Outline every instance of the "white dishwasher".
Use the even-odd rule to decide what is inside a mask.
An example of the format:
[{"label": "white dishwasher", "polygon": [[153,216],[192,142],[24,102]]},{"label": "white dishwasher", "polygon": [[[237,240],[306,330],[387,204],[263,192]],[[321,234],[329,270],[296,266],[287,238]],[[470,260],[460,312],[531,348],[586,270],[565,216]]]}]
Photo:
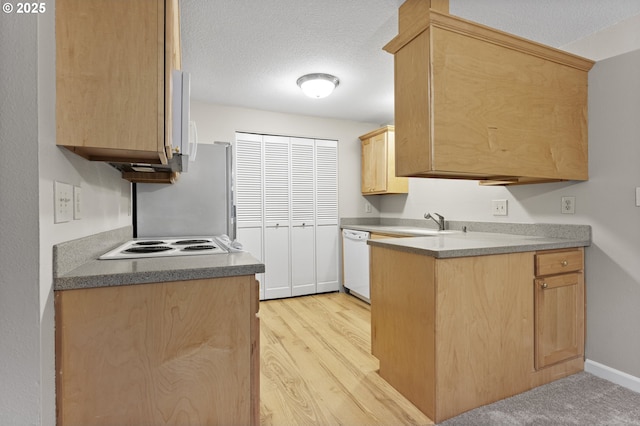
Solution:
[{"label": "white dishwasher", "polygon": [[343,285],[352,294],[370,303],[369,263],[369,247],[366,243],[370,236],[369,232],[360,231],[347,229],[343,229],[343,254],[344,270]]}]

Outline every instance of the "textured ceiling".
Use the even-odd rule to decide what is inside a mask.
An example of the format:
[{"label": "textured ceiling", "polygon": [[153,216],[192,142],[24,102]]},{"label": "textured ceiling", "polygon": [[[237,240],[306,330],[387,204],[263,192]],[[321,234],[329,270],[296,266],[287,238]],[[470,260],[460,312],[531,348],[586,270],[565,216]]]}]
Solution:
[{"label": "textured ceiling", "polygon": [[[393,122],[393,56],[381,50],[397,33],[397,11],[402,0],[181,0],[181,19],[183,68],[192,74],[192,98],[210,103],[305,115],[336,118],[384,124]],[[640,14],[640,0],[450,0],[450,13],[551,46],[559,47],[592,34],[632,16]],[[330,97],[322,99],[306,98],[295,84],[301,75],[315,72],[328,73],[339,77],[341,83]]]}]

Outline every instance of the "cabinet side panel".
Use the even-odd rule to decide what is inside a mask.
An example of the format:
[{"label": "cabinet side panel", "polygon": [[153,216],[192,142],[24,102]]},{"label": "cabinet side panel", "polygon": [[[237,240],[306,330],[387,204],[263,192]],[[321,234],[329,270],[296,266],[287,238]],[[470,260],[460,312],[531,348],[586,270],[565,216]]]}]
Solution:
[{"label": "cabinet side panel", "polygon": [[260,283],[255,279],[251,284],[251,294],[250,299],[251,308],[250,312],[251,352],[251,362],[250,366],[251,382],[250,386],[251,398],[251,425],[256,426],[260,424],[260,329],[259,306]]},{"label": "cabinet side panel", "polygon": [[431,168],[430,125],[430,95],[429,90],[430,74],[429,63],[430,41],[429,31],[425,31],[395,54],[395,144],[396,172],[397,176],[410,176],[429,172]]},{"label": "cabinet side panel", "polygon": [[533,274],[533,253],[511,254],[436,260],[437,293],[436,336],[437,383],[436,423],[463,412],[521,392],[529,388],[529,376],[533,370],[533,295],[531,289]]},{"label": "cabinet side panel", "polygon": [[387,134],[387,151],[388,155],[386,167],[387,167],[387,177],[388,181],[387,188],[387,192],[392,193],[408,193],[408,178],[397,176],[395,154],[396,154],[395,147],[395,132],[390,130]]},{"label": "cabinet side panel", "polygon": [[433,168],[440,172],[462,172],[483,175],[508,175],[541,178],[586,180],[588,176],[587,127],[587,72],[472,37],[439,28],[432,28],[434,136]]},{"label": "cabinet side panel", "polygon": [[66,349],[67,345],[62,332],[64,324],[64,300],[62,296],[63,292],[56,291],[54,294],[55,318],[55,347],[56,395],[56,425],[63,425],[67,424],[64,410],[65,406],[62,402],[64,401],[64,397],[67,393],[65,379],[64,381],[61,373],[64,367],[63,361],[66,357]]},{"label": "cabinet side panel", "polygon": [[[172,70],[181,70],[180,12],[178,0],[164,0],[164,7],[165,25],[163,33],[159,35],[159,40],[164,40],[164,45],[159,45],[159,52],[164,52],[164,55],[159,55],[158,60],[158,68],[160,73],[159,80],[162,84],[158,87],[159,99],[159,106],[164,102],[164,109],[159,111],[164,111],[164,116],[160,116],[159,123],[165,126],[159,126],[159,132],[158,141],[164,141],[164,148],[168,157],[172,157],[172,146],[179,143],[173,140],[173,126],[175,118],[173,115],[172,106],[174,91],[172,77]],[[159,1],[159,7],[162,6],[163,1]]]},{"label": "cabinet side panel", "polygon": [[372,351],[380,362],[380,375],[429,417],[434,418],[435,383],[434,334],[434,258],[372,246],[371,251],[371,307],[372,329]]},{"label": "cabinet side panel", "polygon": [[250,287],[254,277],[240,277],[63,291],[57,298],[60,318],[56,332],[59,336],[59,384],[57,401],[64,414],[63,424],[81,425],[150,424],[159,425],[183,423],[196,424],[249,424],[251,400],[251,318],[254,314],[251,299],[255,294]]},{"label": "cabinet side panel", "polygon": [[164,151],[158,137],[165,99],[158,97],[158,89],[164,92],[158,67],[159,56],[164,57],[164,39],[157,39],[161,34],[164,38],[164,14],[159,16],[160,7],[154,1],[129,2],[66,0],[58,0],[56,5],[56,108],[57,144],[67,146],[124,149],[135,147],[142,151]]}]

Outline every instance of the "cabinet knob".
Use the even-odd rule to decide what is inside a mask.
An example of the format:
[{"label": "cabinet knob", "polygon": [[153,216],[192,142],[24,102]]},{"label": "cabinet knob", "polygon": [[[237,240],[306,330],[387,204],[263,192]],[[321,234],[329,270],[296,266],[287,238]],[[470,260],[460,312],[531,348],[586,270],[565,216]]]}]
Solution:
[{"label": "cabinet knob", "polygon": [[546,282],[542,282],[544,283],[541,283],[541,288],[545,289],[549,286],[548,285]]},{"label": "cabinet knob", "polygon": [[561,263],[562,266],[565,267],[568,265],[568,261],[567,260],[563,260]]},{"label": "cabinet knob", "polygon": [[304,223],[302,223],[302,227],[305,227],[306,224]]}]

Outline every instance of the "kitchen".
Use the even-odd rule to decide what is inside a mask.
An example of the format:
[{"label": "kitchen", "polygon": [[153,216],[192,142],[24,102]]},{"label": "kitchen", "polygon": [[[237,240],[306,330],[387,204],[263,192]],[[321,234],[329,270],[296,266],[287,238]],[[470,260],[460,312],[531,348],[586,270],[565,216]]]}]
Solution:
[{"label": "kitchen", "polygon": [[[360,196],[359,163],[360,149],[358,137],[378,127],[380,123],[330,119],[215,105],[195,100],[192,110],[202,140],[232,140],[235,131],[250,126],[258,131],[307,135],[350,141],[340,145],[340,216],[420,219],[425,211],[437,211],[451,220],[496,221],[488,205],[492,199],[508,199],[508,222],[589,224],[593,229],[593,242],[586,252],[587,276],[587,359],[638,378],[640,371],[636,354],[640,352],[640,346],[634,324],[638,323],[637,305],[640,300],[638,285],[638,211],[633,198],[640,179],[637,163],[637,80],[623,71],[637,68],[637,56],[632,53],[620,58],[621,67],[611,61],[595,68],[590,74],[610,72],[602,81],[591,82],[590,105],[590,180],[582,183],[568,182],[513,187],[479,188],[475,182],[411,179],[410,196],[369,197],[373,212],[367,214],[365,199]],[[2,82],[3,105],[20,114],[2,112],[3,145],[7,144],[12,155],[2,157],[2,244],[10,243],[22,249],[17,254],[4,247],[0,258],[2,274],[2,341],[15,342],[11,347],[3,346],[2,358],[11,360],[3,373],[2,420],[20,418],[28,424],[52,424],[55,414],[53,391],[53,304],[51,286],[51,248],[54,244],[125,226],[130,223],[128,185],[111,167],[85,161],[55,146],[53,49],[53,15],[47,14],[37,17],[2,16],[2,56],[14,58],[10,64],[2,63],[11,71],[11,78]],[[53,225],[52,184],[55,179],[82,185],[85,202],[82,220],[59,225]],[[607,43],[606,51],[618,46],[625,50],[613,52],[613,56],[637,50],[638,46],[624,47],[634,37],[624,36]],[[560,198],[566,195],[576,196],[576,215],[560,215]],[[40,160],[16,162],[15,158]],[[623,88],[614,83],[624,81]]]}]

